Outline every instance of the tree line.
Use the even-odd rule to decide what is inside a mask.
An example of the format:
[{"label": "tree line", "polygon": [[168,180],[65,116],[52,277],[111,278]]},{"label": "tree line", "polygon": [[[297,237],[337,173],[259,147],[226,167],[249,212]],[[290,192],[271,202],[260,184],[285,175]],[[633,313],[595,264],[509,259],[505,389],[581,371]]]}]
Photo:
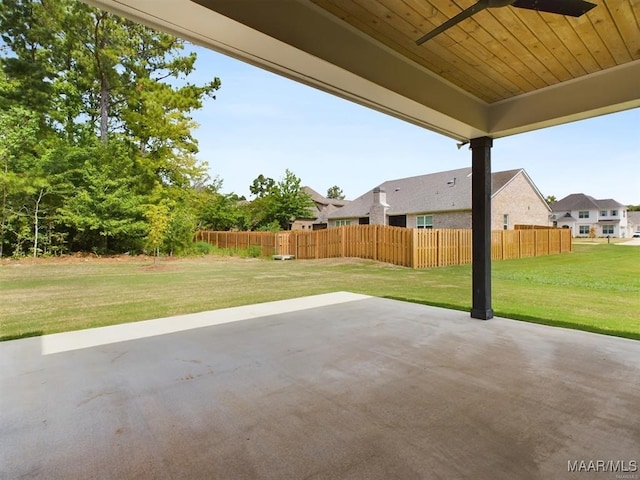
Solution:
[{"label": "tree line", "polygon": [[196,127],[191,115],[222,87],[218,76],[200,85],[189,80],[195,68],[196,54],[180,39],[73,0],[1,0],[0,9],[0,256],[57,254],[69,251],[181,253],[190,250],[194,231],[200,228],[223,229],[266,229],[287,228],[290,218],[305,213],[312,204],[302,189],[299,178],[288,170],[279,182],[269,179],[252,201],[221,192],[222,180],[208,176],[208,164],[197,159],[198,144],[191,131]]}]

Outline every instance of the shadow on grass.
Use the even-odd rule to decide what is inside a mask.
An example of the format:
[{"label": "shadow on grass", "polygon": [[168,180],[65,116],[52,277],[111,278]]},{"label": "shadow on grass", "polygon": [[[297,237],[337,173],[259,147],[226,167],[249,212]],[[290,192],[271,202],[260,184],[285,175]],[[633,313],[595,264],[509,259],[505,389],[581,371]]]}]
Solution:
[{"label": "shadow on grass", "polygon": [[618,330],[607,329],[591,325],[580,324],[558,320],[533,317],[517,313],[503,312],[494,312],[496,316],[533,323],[570,329],[625,338],[636,340],[640,340],[640,333]]},{"label": "shadow on grass", "polygon": [[28,332],[24,332],[17,334],[10,335],[0,336],[0,342],[20,339],[39,336],[45,335],[43,331],[30,331]]},{"label": "shadow on grass", "polygon": [[[631,339],[634,340],[640,340],[640,333],[618,330],[605,329],[600,327],[544,318],[535,317],[517,313],[494,310],[494,315],[498,317],[527,322],[570,329]],[[470,307],[463,307],[451,304],[426,301],[394,296],[385,296],[384,298],[412,303],[444,308],[460,311],[470,312]]]}]

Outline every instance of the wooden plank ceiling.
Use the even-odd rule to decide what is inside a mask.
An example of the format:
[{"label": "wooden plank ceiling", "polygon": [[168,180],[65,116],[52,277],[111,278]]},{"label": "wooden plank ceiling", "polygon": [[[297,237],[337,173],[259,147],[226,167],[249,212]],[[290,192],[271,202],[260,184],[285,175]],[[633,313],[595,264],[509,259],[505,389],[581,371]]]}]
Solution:
[{"label": "wooden plank ceiling", "polygon": [[410,59],[487,103],[493,103],[640,59],[640,0],[590,0],[598,5],[582,17],[577,18],[510,7],[495,8],[482,11],[423,44],[416,45],[415,40],[463,10],[474,4],[474,0],[312,0],[316,5],[385,45],[402,56]]}]

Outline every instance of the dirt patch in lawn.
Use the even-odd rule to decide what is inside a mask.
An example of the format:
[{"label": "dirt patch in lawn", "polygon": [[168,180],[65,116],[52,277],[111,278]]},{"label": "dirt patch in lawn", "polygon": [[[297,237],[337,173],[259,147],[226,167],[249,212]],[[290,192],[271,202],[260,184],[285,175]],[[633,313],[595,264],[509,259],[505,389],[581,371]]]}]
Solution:
[{"label": "dirt patch in lawn", "polygon": [[5,258],[0,261],[0,265],[26,265],[49,264],[62,264],[85,263],[89,262],[105,264],[116,263],[153,262],[153,257],[145,255],[128,255],[124,254],[114,255],[106,255],[102,256],[89,253],[75,253],[77,254],[62,255],[60,256],[39,258],[25,257],[16,259],[10,258]]}]

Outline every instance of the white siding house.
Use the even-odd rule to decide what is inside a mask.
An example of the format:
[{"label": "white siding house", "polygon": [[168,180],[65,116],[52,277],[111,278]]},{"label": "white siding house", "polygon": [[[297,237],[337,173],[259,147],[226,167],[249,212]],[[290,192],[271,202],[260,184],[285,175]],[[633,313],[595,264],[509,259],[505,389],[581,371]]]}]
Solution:
[{"label": "white siding house", "polygon": [[577,193],[565,197],[552,205],[554,225],[561,228],[570,228],[574,237],[601,237],[624,238],[631,236],[632,232],[628,229],[627,207],[612,199],[598,200],[582,193]]}]

